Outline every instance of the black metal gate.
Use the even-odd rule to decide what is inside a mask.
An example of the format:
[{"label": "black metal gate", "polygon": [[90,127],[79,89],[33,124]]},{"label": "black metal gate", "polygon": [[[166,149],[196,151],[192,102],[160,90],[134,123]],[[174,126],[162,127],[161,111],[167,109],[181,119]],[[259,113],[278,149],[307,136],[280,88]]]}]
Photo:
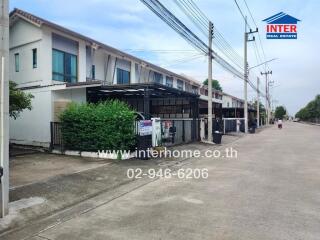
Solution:
[{"label": "black metal gate", "polygon": [[57,149],[62,151],[63,149],[63,141],[62,136],[61,123],[59,122],[50,122],[50,129],[51,137],[50,150]]},{"label": "black metal gate", "polygon": [[161,128],[163,144],[166,145],[174,145],[193,142],[201,140],[200,139],[200,120],[198,119],[161,119]]}]

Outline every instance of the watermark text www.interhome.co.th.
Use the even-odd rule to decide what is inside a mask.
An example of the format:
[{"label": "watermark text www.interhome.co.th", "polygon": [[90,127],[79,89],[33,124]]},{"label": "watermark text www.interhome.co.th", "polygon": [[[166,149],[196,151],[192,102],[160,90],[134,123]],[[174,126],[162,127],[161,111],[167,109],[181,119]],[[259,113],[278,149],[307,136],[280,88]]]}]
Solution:
[{"label": "watermark text www.interhome.co.th", "polygon": [[212,150],[208,149],[204,151],[196,150],[185,149],[181,150],[177,149],[169,149],[165,147],[164,148],[155,150],[151,148],[143,149],[135,149],[134,151],[126,150],[99,150],[98,153],[99,157],[107,157],[111,155],[116,155],[116,156],[120,155],[124,158],[132,156],[136,156],[152,158],[217,158],[236,159],[238,156],[238,151],[232,148],[233,147],[226,148],[222,150]]}]

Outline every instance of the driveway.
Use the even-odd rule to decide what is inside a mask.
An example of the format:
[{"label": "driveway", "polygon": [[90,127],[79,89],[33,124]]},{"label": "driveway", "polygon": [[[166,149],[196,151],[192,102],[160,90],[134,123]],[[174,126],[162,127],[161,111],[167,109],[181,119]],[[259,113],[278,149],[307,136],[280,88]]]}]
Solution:
[{"label": "driveway", "polygon": [[34,153],[32,154],[28,154],[15,156],[10,158],[10,185],[11,189],[20,187],[25,185],[47,180],[48,179],[60,175],[66,175],[91,169],[99,167],[109,163],[108,161],[98,160],[90,158],[86,158],[67,156],[44,153]]}]

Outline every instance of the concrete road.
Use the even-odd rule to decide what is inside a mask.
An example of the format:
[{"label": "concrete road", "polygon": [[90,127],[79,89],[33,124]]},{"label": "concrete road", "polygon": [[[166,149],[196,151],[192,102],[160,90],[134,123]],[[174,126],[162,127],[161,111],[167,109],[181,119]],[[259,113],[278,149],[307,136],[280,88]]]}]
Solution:
[{"label": "concrete road", "polygon": [[[144,240],[157,239],[233,239],[237,240],[288,239],[320,239],[320,127],[295,123],[284,123],[284,128],[280,131],[274,126],[254,135],[248,135],[227,146],[222,146],[221,150],[230,146],[238,152],[237,158],[199,158],[190,160],[183,168],[202,169],[207,167],[210,176],[206,179],[180,179],[176,176],[171,178],[152,181],[117,198],[48,228],[35,235],[32,239],[140,239]],[[216,150],[216,146],[209,147]]]}]

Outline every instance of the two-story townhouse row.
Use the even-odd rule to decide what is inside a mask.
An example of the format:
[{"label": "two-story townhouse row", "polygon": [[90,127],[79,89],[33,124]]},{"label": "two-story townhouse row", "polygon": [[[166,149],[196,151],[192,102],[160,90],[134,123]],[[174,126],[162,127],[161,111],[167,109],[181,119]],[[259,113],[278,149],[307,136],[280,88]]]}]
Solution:
[{"label": "two-story townhouse row", "polygon": [[79,102],[95,102],[112,98],[116,98],[124,100],[138,111],[143,113],[147,116],[156,116],[164,118],[180,118],[197,119],[199,111],[199,92],[200,84],[196,81],[183,75],[179,75],[87,37],[19,9],[15,9],[10,15],[10,80],[15,81],[20,89],[33,95],[32,111],[24,111],[18,119],[10,121],[10,140],[15,143],[48,147],[50,143],[50,122],[57,121],[60,112],[72,101]]},{"label": "two-story townhouse row", "polygon": [[[223,96],[223,94],[222,92],[215,89],[212,89],[212,108],[213,118],[222,118],[222,107],[223,99],[222,101]],[[201,117],[205,117],[206,118],[208,114],[208,87],[207,85],[203,85],[200,87],[199,108],[199,112]]]},{"label": "two-story townhouse row", "polygon": [[[228,118],[243,118],[244,116],[244,100],[231,95],[226,93],[223,93],[222,100],[222,113],[223,117]],[[249,117],[255,118],[254,117],[254,115],[256,111],[251,103],[248,102],[248,109]]]},{"label": "two-story townhouse row", "polygon": [[244,106],[244,100],[231,95],[226,93],[223,93],[223,102],[222,107],[225,108],[243,108]]}]

